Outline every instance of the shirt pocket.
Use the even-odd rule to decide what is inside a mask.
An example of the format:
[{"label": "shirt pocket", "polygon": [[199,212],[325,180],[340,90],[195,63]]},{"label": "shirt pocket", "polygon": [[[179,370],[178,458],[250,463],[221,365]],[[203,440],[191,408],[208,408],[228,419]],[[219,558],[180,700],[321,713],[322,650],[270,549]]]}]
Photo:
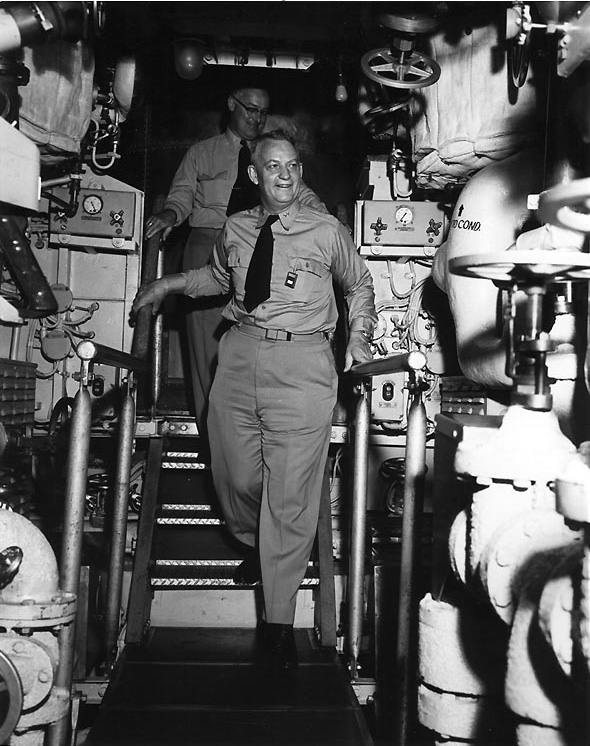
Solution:
[{"label": "shirt pocket", "polygon": [[289,275],[291,279],[291,287],[293,294],[293,299],[310,300],[325,291],[326,284],[331,277],[328,267],[320,261],[306,257],[289,256]]},{"label": "shirt pocket", "polygon": [[242,300],[244,296],[245,282],[249,264],[252,256],[252,252],[235,246],[231,246],[228,251],[227,258],[227,263],[228,269],[231,275],[236,298]]},{"label": "shirt pocket", "polygon": [[205,207],[223,206],[227,205],[228,198],[228,194],[230,190],[228,179],[228,171],[224,171],[219,173],[212,177],[202,176],[199,179],[199,186],[201,191],[202,201],[202,205]]}]

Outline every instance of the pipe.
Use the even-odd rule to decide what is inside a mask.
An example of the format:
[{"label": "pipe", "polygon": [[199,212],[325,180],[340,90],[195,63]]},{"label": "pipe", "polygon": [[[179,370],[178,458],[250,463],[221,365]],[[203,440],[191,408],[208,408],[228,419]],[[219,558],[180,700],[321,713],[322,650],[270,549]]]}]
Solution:
[{"label": "pipe", "polygon": [[[152,375],[151,386],[153,414],[155,416],[161,392],[162,382],[163,334],[163,315],[159,313],[154,323],[153,335]],[[157,270],[157,277],[163,276],[163,255],[160,251]]]},{"label": "pipe", "polygon": [[[161,240],[161,233],[158,233],[142,245],[141,285],[144,285],[155,280],[162,275],[162,254],[160,250]],[[138,313],[135,325],[132,343],[131,354],[142,359],[148,358],[150,336],[152,325],[152,315],[150,306],[145,306]],[[153,213],[161,212],[166,198],[160,194],[154,201]]]},{"label": "pipe", "polygon": [[19,309],[20,316],[34,318],[45,317],[57,312],[58,308],[57,302],[45,277],[31,249],[30,244],[25,235],[26,218],[18,216],[0,216],[0,246],[11,275],[22,294],[26,305]]},{"label": "pipe", "polygon": [[81,360],[87,361],[128,370],[146,371],[148,368],[148,362],[123,351],[93,342],[87,339],[80,342],[76,348],[76,353]]},{"label": "pipe", "polygon": [[11,333],[9,355],[9,360],[19,360],[18,356],[21,333],[21,326],[13,326]]},{"label": "pipe", "polygon": [[361,395],[357,404],[355,419],[355,432],[351,529],[351,540],[348,595],[349,605],[349,635],[348,639],[349,655],[349,668],[353,679],[358,677],[358,659],[361,646],[364,609],[364,580],[366,519],[370,409],[369,403],[370,387],[363,385]]},{"label": "pipe", "polygon": [[[60,585],[63,591],[77,594],[79,586],[88,465],[92,411],[90,395],[86,387],[82,386],[75,397],[71,422],[66,489],[66,500],[62,540],[61,569]],[[59,635],[59,645],[60,655],[55,681],[56,686],[69,693],[72,685],[75,642],[75,624],[62,626]],[[48,730],[48,746],[65,746],[70,725],[69,715],[52,724]]]},{"label": "pipe", "polygon": [[114,490],[114,506],[113,511],[107,599],[107,607],[105,617],[105,634],[107,670],[114,663],[119,629],[127,523],[128,502],[130,486],[131,465],[134,441],[135,405],[128,381],[119,416],[118,462]]},{"label": "pipe", "polygon": [[427,424],[426,411],[422,397],[420,380],[411,386],[412,397],[409,409],[406,442],[404,494],[404,506],[402,522],[402,539],[398,607],[398,621],[396,655],[396,674],[398,685],[395,726],[397,731],[395,743],[399,746],[403,746],[407,743],[410,718],[414,715],[415,701],[411,701],[411,695],[416,689],[411,679],[416,670],[416,653],[417,607],[414,602],[415,594],[415,570],[419,540],[419,518],[423,509],[424,480],[426,469],[426,446]]},{"label": "pipe", "polygon": [[351,369],[351,373],[355,376],[371,376],[381,374],[389,374],[406,371],[415,371],[422,370],[426,365],[426,356],[421,351],[416,350],[406,353],[398,353],[368,362],[355,364]]}]

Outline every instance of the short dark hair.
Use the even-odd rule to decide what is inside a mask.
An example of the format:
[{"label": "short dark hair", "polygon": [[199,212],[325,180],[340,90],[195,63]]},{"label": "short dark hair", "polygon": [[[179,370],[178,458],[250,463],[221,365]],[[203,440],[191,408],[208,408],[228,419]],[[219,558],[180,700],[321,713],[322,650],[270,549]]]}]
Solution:
[{"label": "short dark hair", "polygon": [[299,152],[293,136],[287,131],[283,129],[275,129],[261,134],[252,141],[251,146],[251,150],[252,160],[254,160],[254,155],[263,143],[270,140],[277,141],[286,141],[290,143],[297,153],[298,158],[300,158]]}]

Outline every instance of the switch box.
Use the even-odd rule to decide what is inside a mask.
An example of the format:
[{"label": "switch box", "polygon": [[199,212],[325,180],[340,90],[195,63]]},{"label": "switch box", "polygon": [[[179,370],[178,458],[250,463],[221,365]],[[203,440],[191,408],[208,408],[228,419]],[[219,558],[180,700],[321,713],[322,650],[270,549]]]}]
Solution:
[{"label": "switch box", "polygon": [[405,419],[405,411],[407,403],[406,372],[373,376],[372,381],[371,408],[371,415],[374,420],[391,422],[401,424]]},{"label": "switch box", "polygon": [[[77,213],[72,217],[67,217],[58,203],[52,201],[49,219],[49,242],[51,246],[90,247],[104,250],[133,251],[138,250],[138,242],[135,238],[136,196],[133,191],[120,191],[86,188],[80,190]],[[53,194],[66,204],[69,200],[69,189],[60,187],[53,190]]]},{"label": "switch box", "polygon": [[448,221],[444,212],[437,202],[418,202],[407,200],[361,200],[356,203],[355,227],[357,232],[356,241],[361,255],[378,257],[397,256],[416,256],[433,257],[437,248],[445,239],[448,228]]}]

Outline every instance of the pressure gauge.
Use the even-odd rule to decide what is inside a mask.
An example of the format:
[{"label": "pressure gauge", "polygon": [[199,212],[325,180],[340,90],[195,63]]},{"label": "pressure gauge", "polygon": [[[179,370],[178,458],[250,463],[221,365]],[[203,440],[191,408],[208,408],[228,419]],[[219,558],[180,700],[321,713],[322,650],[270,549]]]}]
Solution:
[{"label": "pressure gauge", "polygon": [[413,222],[414,217],[412,209],[408,207],[404,206],[399,206],[395,212],[395,217],[396,223],[406,226],[411,225]]},{"label": "pressure gauge", "polygon": [[97,195],[92,194],[85,197],[82,204],[84,211],[89,214],[92,215],[98,214],[103,208],[103,202],[102,198]]}]

